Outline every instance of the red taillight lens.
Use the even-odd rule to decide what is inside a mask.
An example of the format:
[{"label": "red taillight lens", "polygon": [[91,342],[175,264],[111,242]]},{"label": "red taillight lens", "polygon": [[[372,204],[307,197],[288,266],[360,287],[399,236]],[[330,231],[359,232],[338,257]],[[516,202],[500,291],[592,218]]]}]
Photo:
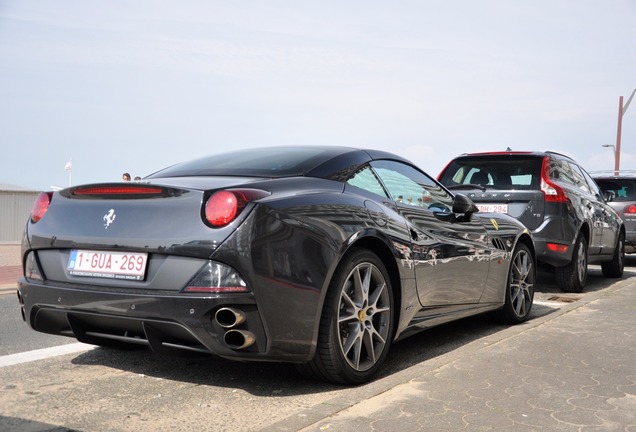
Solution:
[{"label": "red taillight lens", "polygon": [[31,221],[34,223],[38,222],[44,215],[48,209],[50,205],[52,197],[52,192],[43,192],[39,194],[34,203],[31,212]]},{"label": "red taillight lens", "polygon": [[559,186],[552,182],[550,178],[550,166],[549,157],[545,156],[543,160],[541,172],[541,184],[540,186],[541,190],[544,194],[545,201],[550,202],[567,202],[567,197],[563,189]]},{"label": "red taillight lens", "polygon": [[236,196],[232,193],[228,191],[219,191],[212,195],[208,200],[205,207],[205,216],[207,221],[214,227],[221,227],[227,225],[234,219],[237,214],[238,208],[238,202]]},{"label": "red taillight lens", "polygon": [[73,195],[146,195],[151,195],[162,194],[162,188],[143,186],[88,186],[78,188],[73,191]]},{"label": "red taillight lens", "polygon": [[270,193],[265,191],[254,189],[238,189],[234,190],[224,190],[216,192],[208,199],[205,205],[205,219],[212,227],[219,228],[225,226],[235,220],[242,210],[249,202],[268,196]]},{"label": "red taillight lens", "polygon": [[553,252],[562,253],[566,253],[568,249],[568,245],[559,244],[555,243],[547,243],[546,245],[548,250]]},{"label": "red taillight lens", "polygon": [[636,214],[636,205],[630,205],[626,207],[623,212],[626,215],[631,215]]}]

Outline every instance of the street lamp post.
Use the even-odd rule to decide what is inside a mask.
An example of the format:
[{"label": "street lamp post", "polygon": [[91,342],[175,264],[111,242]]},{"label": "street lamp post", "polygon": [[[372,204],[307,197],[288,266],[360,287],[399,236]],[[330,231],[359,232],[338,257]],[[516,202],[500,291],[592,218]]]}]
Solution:
[{"label": "street lamp post", "polygon": [[621,143],[622,123],[622,119],[630,104],[636,92],[635,88],[625,105],[623,105],[623,96],[620,96],[619,101],[619,108],[618,119],[617,134],[616,145],[614,149],[615,151],[615,175],[617,175],[620,167],[620,157]]},{"label": "street lamp post", "polygon": [[[616,169],[616,146],[613,144],[604,144],[606,145],[602,145],[602,147],[607,148],[612,148],[614,157],[615,167]],[[618,172],[615,168],[615,175],[618,175]]]}]

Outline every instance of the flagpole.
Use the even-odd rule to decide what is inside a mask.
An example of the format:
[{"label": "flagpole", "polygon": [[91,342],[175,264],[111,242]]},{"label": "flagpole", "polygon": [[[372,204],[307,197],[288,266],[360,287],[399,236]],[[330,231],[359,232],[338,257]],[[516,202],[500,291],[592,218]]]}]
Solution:
[{"label": "flagpole", "polygon": [[71,157],[64,167],[65,171],[68,171],[69,173],[69,188],[72,184],[72,157]]}]

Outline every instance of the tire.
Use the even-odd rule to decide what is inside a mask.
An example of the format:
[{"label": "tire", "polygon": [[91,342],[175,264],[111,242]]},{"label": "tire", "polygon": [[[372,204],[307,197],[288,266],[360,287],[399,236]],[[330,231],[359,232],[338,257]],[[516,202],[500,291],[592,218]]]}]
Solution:
[{"label": "tire", "polygon": [[536,270],[534,258],[529,248],[524,244],[519,243],[516,247],[513,253],[508,274],[504,306],[499,312],[499,319],[505,323],[514,324],[520,323],[526,321],[530,313],[532,307],[536,280]]},{"label": "tire", "polygon": [[322,311],[316,353],[311,363],[296,366],[300,372],[311,377],[342,384],[360,384],[368,381],[377,373],[387,356],[393,335],[394,309],[392,287],[388,273],[382,262],[376,255],[365,249],[354,249],[343,258],[331,281]]},{"label": "tire", "polygon": [[606,262],[601,263],[602,272],[605,277],[614,278],[619,278],[623,276],[625,259],[625,236],[623,232],[620,232],[614,252],[613,256],[612,261]]},{"label": "tire", "polygon": [[578,293],[582,292],[587,280],[587,265],[588,261],[587,250],[587,241],[580,233],[576,241],[571,262],[565,266],[556,268],[555,271],[558,285],[563,292]]}]

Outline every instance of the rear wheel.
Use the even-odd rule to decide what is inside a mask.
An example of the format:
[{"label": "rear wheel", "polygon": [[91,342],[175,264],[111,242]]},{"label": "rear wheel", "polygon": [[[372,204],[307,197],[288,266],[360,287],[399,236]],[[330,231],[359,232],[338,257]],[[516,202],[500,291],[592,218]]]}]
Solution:
[{"label": "rear wheel", "polygon": [[360,384],[370,380],[377,372],[387,356],[393,333],[393,320],[394,316],[393,295],[389,276],[382,262],[375,254],[363,249],[355,249],[346,255],[333,277],[326,298],[321,319],[316,353],[312,362],[297,366],[301,372],[312,377],[343,384]]},{"label": "rear wheel", "polygon": [[624,270],[625,246],[625,238],[624,233],[620,232],[617,242],[612,261],[601,263],[602,272],[605,277],[618,278],[622,277]]},{"label": "rear wheel", "polygon": [[587,280],[587,242],[585,238],[582,234],[579,234],[576,241],[571,262],[565,266],[556,268],[555,271],[558,284],[562,291],[567,292],[578,293],[582,292]]},{"label": "rear wheel", "polygon": [[524,244],[518,244],[514,250],[509,271],[504,307],[499,312],[499,317],[505,322],[514,324],[522,322],[526,320],[532,308],[536,275],[536,270],[533,257],[528,247]]}]

